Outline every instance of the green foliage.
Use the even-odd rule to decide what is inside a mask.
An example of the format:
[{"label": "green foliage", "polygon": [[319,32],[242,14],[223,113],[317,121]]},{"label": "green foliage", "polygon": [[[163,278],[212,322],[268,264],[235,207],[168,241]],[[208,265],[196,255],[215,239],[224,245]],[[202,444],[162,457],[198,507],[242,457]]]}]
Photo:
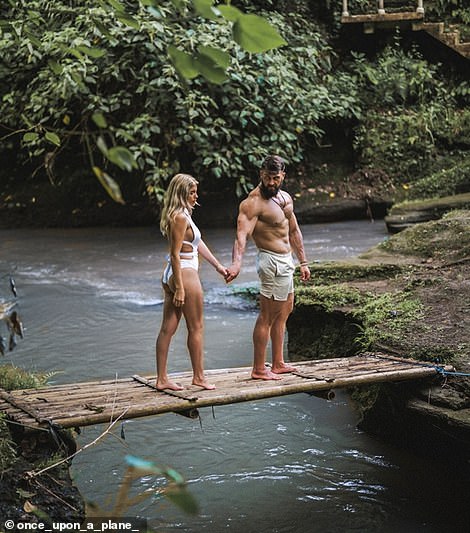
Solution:
[{"label": "green foliage", "polygon": [[[359,114],[353,81],[343,75],[337,85],[332,74],[332,51],[314,23],[295,14],[267,13],[264,18],[272,28],[279,28],[290,46],[277,48],[262,55],[247,52],[234,41],[234,32],[249,50],[255,50],[246,35],[253,31],[254,14],[246,13],[238,31],[231,26],[241,19],[224,24],[194,15],[186,2],[180,2],[182,11],[176,14],[173,3],[145,1],[138,3],[114,2],[83,0],[68,1],[28,0],[1,7],[0,42],[4,62],[0,69],[0,85],[3,95],[0,105],[0,128],[4,131],[3,140],[12,149],[20,148],[37,166],[42,164],[52,182],[62,181],[60,160],[83,167],[82,157],[115,201],[124,201],[119,189],[126,179],[122,173],[129,170],[134,189],[143,188],[151,195],[160,196],[169,178],[181,169],[195,173],[202,180],[208,177],[223,178],[241,194],[251,186],[247,174],[268,151],[282,152],[291,162],[301,161],[304,154],[304,137],[319,138],[322,133],[318,125],[321,119],[350,118]],[[234,6],[217,6],[225,20],[236,15]],[[194,3],[199,15],[213,9],[211,2]],[[274,40],[269,46],[276,46],[274,34],[263,25]],[[116,163],[119,170],[111,171],[110,163]],[[201,72],[217,86],[196,73]],[[175,63],[168,62],[168,52]]]},{"label": "green foliage", "polygon": [[463,9],[468,6],[466,0],[431,0],[426,3],[426,11],[430,16],[436,15],[440,17],[451,14],[457,9]]},{"label": "green foliage", "polygon": [[452,159],[444,157],[440,164],[441,168],[432,172],[424,177],[417,180],[409,190],[409,198],[414,199],[428,197],[440,197],[449,196],[465,192],[470,190],[470,163],[467,152],[464,152],[458,156],[454,153]]},{"label": "green foliage", "polygon": [[435,148],[435,140],[432,130],[432,125],[437,113],[446,113],[443,109],[436,109],[432,108],[416,110],[411,109],[391,111],[371,111],[363,122],[356,130],[355,146],[360,155],[361,166],[386,169],[397,184],[408,184],[413,181],[415,176],[421,176],[427,172],[436,153]]},{"label": "green foliage", "polygon": [[[335,281],[335,274],[332,269],[332,278],[330,284],[309,286],[296,286],[296,305],[318,306],[328,313],[336,312],[341,310],[350,314],[358,324],[359,332],[355,340],[362,350],[367,350],[373,348],[374,343],[381,342],[381,343],[392,342],[405,334],[409,325],[422,317],[423,305],[406,291],[389,292],[384,294],[366,293],[348,285],[349,284]],[[350,273],[357,272],[354,267]]]},{"label": "green foliage", "polygon": [[[470,92],[466,82],[449,83],[444,81],[438,65],[430,65],[416,51],[406,52],[401,49],[399,35],[394,43],[386,48],[373,62],[367,61],[363,55],[353,55],[354,61],[351,67],[352,74],[356,77],[364,103],[363,118],[355,130],[355,147],[361,166],[383,169],[388,173],[398,187],[413,191],[413,195],[429,195],[425,185],[437,182],[431,193],[441,196],[464,191],[468,181],[464,176],[466,171],[458,172],[464,151],[470,146],[470,117],[467,107]],[[440,190],[436,191],[438,178],[451,173],[448,166],[456,168],[453,174]]]},{"label": "green foliage", "polygon": [[394,293],[385,293],[381,295],[370,295],[366,302],[361,306],[354,310],[353,315],[360,320],[362,325],[360,334],[357,341],[364,350],[370,349],[377,342],[388,344],[398,339],[407,334],[410,325],[423,317],[424,308],[419,300],[411,297],[405,292],[400,292]]},{"label": "green foliage", "polygon": [[401,48],[400,35],[396,34],[393,44],[386,46],[373,62],[367,61],[364,55],[352,52],[354,62],[352,70],[363,90],[368,107],[377,107],[391,109],[398,105],[422,105],[428,101],[444,95],[446,88],[444,83],[438,75],[438,67],[429,63],[422,58],[417,51],[406,52]]},{"label": "green foliage", "polygon": [[363,301],[363,297],[358,290],[349,287],[345,284],[340,283],[331,285],[307,287],[297,287],[296,291],[296,305],[319,305],[329,313],[340,307],[344,307],[352,305],[357,305]]},{"label": "green foliage", "polygon": [[424,7],[426,11],[426,21],[444,22],[447,26],[452,25],[457,26],[464,41],[468,41],[470,38],[470,8],[467,0],[426,0]]},{"label": "green foliage", "polygon": [[373,63],[369,62],[362,55],[354,56],[355,62],[352,68],[363,90],[364,98],[369,109],[364,119],[356,130],[355,146],[360,158],[361,165],[385,169],[399,183],[405,183],[412,180],[413,176],[422,175],[427,169],[434,154],[435,140],[433,133],[433,124],[445,118],[447,97],[444,86],[437,75],[437,67],[428,64],[415,53],[409,54],[403,52],[397,40],[392,46],[388,46]]},{"label": "green foliage", "polygon": [[8,391],[13,390],[33,388],[38,388],[47,384],[47,382],[55,373],[30,373],[12,365],[0,365],[0,388]]}]

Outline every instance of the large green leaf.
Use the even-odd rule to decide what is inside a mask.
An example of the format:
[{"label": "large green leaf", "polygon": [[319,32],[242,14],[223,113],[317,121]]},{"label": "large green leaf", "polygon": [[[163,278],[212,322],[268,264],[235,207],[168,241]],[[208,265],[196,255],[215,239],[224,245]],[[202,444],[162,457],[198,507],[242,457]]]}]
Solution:
[{"label": "large green leaf", "polygon": [[215,63],[212,58],[206,55],[202,54],[198,54],[194,61],[194,65],[195,64],[200,74],[210,82],[216,84],[220,84],[227,79],[227,75],[224,68],[222,68]]},{"label": "large green leaf", "polygon": [[93,170],[96,176],[106,191],[113,200],[121,204],[125,204],[122,195],[120,188],[116,181],[110,176],[106,172],[102,171],[99,167],[94,166]]},{"label": "large green leaf", "polygon": [[199,15],[207,19],[213,20],[217,20],[218,17],[215,10],[213,8],[213,0],[193,0],[193,4],[194,8]]},{"label": "large green leaf", "polygon": [[171,44],[168,48],[168,53],[173,64],[178,73],[185,78],[192,79],[196,77],[199,73],[199,71],[195,65],[195,61],[193,57],[189,54],[180,50]]},{"label": "large green leaf", "polygon": [[229,21],[234,22],[240,18],[242,15],[243,17],[243,12],[241,11],[237,8],[230,5],[218,5],[217,8],[225,19]]},{"label": "large green leaf", "polygon": [[90,19],[92,20],[94,24],[101,34],[108,38],[111,41],[116,40],[113,36],[108,30],[105,25],[95,18]]},{"label": "large green leaf", "polygon": [[126,14],[119,14],[115,16],[119,21],[128,26],[138,30],[140,29],[140,24],[138,20],[131,16]]},{"label": "large green leaf", "polygon": [[117,0],[108,0],[108,2],[115,10],[119,12],[124,13],[125,9],[123,5]]},{"label": "large green leaf", "polygon": [[233,36],[235,41],[244,49],[249,52],[256,53],[260,53],[287,44],[277,30],[263,18],[257,15],[251,14],[244,14],[235,21],[233,28]]},{"label": "large green leaf", "polygon": [[105,116],[100,112],[96,112],[94,113],[93,113],[91,119],[92,117],[93,122],[100,128],[107,128],[107,122]]},{"label": "large green leaf", "polygon": [[60,146],[61,142],[59,137],[56,133],[52,132],[46,132],[45,137],[48,141],[57,146]]},{"label": "large green leaf", "polygon": [[99,136],[96,143],[103,155],[107,156],[108,150],[106,143],[103,137],[101,136]]},{"label": "large green leaf", "polygon": [[39,136],[37,133],[33,132],[28,132],[23,135],[23,142],[30,143],[28,142],[33,142],[37,140]]},{"label": "large green leaf", "polygon": [[171,2],[176,9],[180,11],[183,11],[184,7],[184,0],[171,0]]},{"label": "large green leaf", "polygon": [[62,74],[63,70],[63,67],[57,62],[53,60],[49,60],[48,63],[49,67],[50,67],[54,74],[58,76],[58,75]]},{"label": "large green leaf", "polygon": [[83,53],[90,57],[94,58],[98,58],[102,57],[107,54],[106,50],[99,48],[94,48],[83,45],[81,45],[77,47],[78,50]]},{"label": "large green leaf", "polygon": [[198,49],[199,54],[204,55],[208,57],[220,68],[225,69],[229,66],[231,61],[230,54],[217,48],[209,46],[205,46],[201,45]]},{"label": "large green leaf", "polygon": [[137,168],[137,164],[131,152],[126,148],[122,146],[114,146],[108,150],[107,157],[109,160],[123,170],[129,171],[130,172],[133,168]]}]

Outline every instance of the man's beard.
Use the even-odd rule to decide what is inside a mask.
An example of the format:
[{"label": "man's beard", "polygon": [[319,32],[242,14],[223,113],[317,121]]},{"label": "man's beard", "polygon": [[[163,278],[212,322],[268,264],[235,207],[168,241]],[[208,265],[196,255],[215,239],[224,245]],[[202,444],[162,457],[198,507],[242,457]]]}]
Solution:
[{"label": "man's beard", "polygon": [[264,185],[262,181],[261,181],[259,185],[260,191],[264,199],[269,199],[275,197],[278,193],[280,189],[280,187],[275,187],[269,188]]}]

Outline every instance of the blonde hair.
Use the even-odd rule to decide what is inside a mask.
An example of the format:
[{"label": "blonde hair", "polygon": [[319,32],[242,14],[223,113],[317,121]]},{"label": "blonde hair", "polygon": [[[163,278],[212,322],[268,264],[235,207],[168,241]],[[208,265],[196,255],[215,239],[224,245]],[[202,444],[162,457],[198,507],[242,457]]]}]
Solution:
[{"label": "blonde hair", "polygon": [[177,173],[171,180],[165,195],[160,220],[160,229],[164,237],[168,235],[169,226],[177,214],[184,211],[184,209],[188,209],[190,213],[192,209],[188,202],[189,193],[191,188],[198,185],[198,181],[192,176],[187,174]]}]

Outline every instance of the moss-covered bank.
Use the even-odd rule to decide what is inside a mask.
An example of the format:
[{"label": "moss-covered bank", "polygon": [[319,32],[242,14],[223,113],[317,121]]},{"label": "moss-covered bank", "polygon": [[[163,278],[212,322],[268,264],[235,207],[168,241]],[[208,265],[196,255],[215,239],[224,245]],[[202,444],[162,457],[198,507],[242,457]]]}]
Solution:
[{"label": "moss-covered bank", "polygon": [[312,265],[312,281],[297,288],[295,309],[288,322],[289,352],[292,359],[306,358],[341,357],[365,351],[378,351],[431,362],[437,366],[445,362],[454,365],[459,375],[438,376],[434,382],[418,382],[411,384],[388,384],[358,389],[352,393],[362,413],[361,427],[392,439],[404,445],[416,445],[430,453],[457,459],[467,468],[470,462],[470,211],[455,211],[436,221],[418,224],[392,237],[353,261]]},{"label": "moss-covered bank", "polygon": [[[0,516],[18,523],[50,523],[54,522],[75,523],[83,521],[85,517],[84,502],[78,490],[73,484],[69,471],[70,462],[62,460],[71,456],[76,450],[75,442],[70,432],[52,427],[48,429],[34,430],[7,421],[5,417],[0,415]],[[18,388],[36,387],[45,383],[47,376],[29,374],[17,368],[3,364],[0,368],[0,387],[3,391]]]}]

